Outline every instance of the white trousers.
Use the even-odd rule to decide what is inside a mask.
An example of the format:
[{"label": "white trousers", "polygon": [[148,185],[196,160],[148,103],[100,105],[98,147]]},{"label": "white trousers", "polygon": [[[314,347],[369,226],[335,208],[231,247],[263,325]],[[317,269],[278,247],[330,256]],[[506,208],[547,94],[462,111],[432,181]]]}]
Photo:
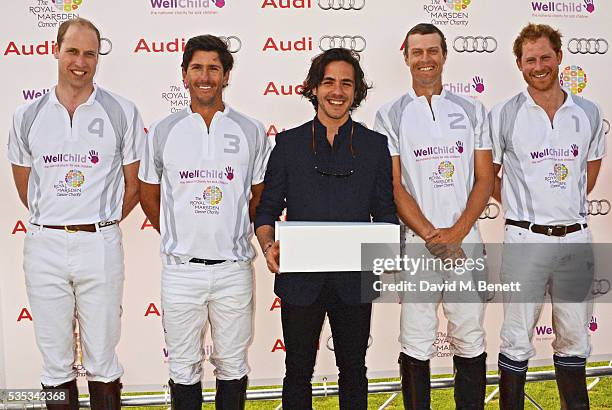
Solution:
[{"label": "white trousers", "polygon": [[[519,281],[523,287],[527,286],[530,291],[529,300],[517,302],[510,297],[504,300],[504,319],[501,331],[501,341],[500,352],[512,360],[519,361],[527,360],[536,354],[532,342],[533,332],[540,315],[547,284],[550,279],[566,274],[572,275],[576,272],[583,272],[585,276],[585,286],[590,290],[592,271],[588,272],[584,270],[588,261],[594,261],[591,246],[572,247],[571,244],[583,244],[592,242],[591,234],[588,228],[571,233],[563,237],[546,236],[516,226],[506,225],[504,242],[510,245],[504,247],[501,276],[502,282]],[[556,302],[553,297],[552,306],[552,321],[555,337],[552,345],[556,355],[561,357],[574,356],[587,358],[591,350],[590,338],[588,328],[594,306],[591,300],[583,302]],[[528,244],[538,244],[531,246],[519,246],[523,243]]]},{"label": "white trousers", "polygon": [[170,378],[176,383],[190,385],[201,381],[201,366],[203,358],[203,338],[206,328],[207,320],[210,324],[213,348],[210,360],[215,367],[215,375],[217,379],[224,380],[240,379],[248,373],[247,350],[252,338],[253,304],[253,275],[251,263],[241,261],[233,262],[230,261],[215,265],[206,265],[188,262],[178,265],[164,265],[162,273],[162,297],[163,323],[168,354]]},{"label": "white trousers", "polygon": [[[484,305],[476,293],[470,294],[465,290],[460,296],[446,297],[442,291],[433,291],[425,293],[419,293],[419,302],[410,302],[410,292],[406,293],[406,298],[401,305],[400,334],[399,340],[401,344],[402,352],[416,359],[425,361],[433,358],[436,354],[434,343],[438,336],[438,328],[439,324],[437,310],[441,302],[445,316],[448,320],[447,331],[447,339],[452,347],[454,354],[467,358],[475,357],[483,353],[486,347],[485,332],[483,327],[484,313]],[[481,238],[477,229],[472,229],[463,242],[462,248],[467,257],[474,259],[483,257],[483,247]],[[432,258],[424,245],[424,241],[412,232],[406,232],[406,254],[427,255]],[[430,283],[440,283],[449,278],[446,274],[436,271],[420,271],[416,280],[424,280]],[[472,281],[472,272],[462,273],[462,281]],[[403,272],[397,275],[405,281],[407,273]],[[458,298],[466,299],[464,303],[459,303]],[[481,273],[486,276],[486,271]]]},{"label": "white trousers", "polygon": [[80,232],[70,233],[63,230],[43,228],[29,224],[24,245],[24,266],[26,285],[37,343],[43,359],[42,384],[54,386],[73,380],[77,376],[75,367],[75,314],[78,321],[82,351],[82,363],[89,381],[110,382],[124,374],[115,350],[120,338],[121,310],[124,276],[123,253],[120,230],[117,224],[102,228],[95,232]]}]

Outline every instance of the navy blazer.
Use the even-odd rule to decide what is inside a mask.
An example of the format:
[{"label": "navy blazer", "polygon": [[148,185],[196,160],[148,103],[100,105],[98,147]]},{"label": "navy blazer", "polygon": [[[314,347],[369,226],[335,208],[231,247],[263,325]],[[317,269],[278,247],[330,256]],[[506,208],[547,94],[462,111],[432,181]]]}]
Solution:
[{"label": "navy blazer", "polygon": [[[273,226],[286,206],[286,221],[369,222],[386,222],[398,224],[393,197],[391,157],[388,149],[386,136],[371,130],[349,118],[340,128],[331,146],[326,137],[327,131],[324,125],[316,118],[296,128],[279,133],[268,163],[264,183],[264,190],[256,212],[255,228],[264,225]],[[327,273],[289,273],[276,275],[274,292],[282,299],[296,305],[309,305],[315,301],[326,281],[330,282],[345,303],[356,304],[373,300],[377,295],[371,285],[375,278],[372,274],[353,272],[331,272]]]}]

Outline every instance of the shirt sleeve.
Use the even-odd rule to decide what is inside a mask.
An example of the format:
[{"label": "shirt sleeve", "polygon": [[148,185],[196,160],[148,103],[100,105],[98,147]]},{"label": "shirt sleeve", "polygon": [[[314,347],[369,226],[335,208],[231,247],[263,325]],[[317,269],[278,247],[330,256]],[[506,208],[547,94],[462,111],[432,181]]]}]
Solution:
[{"label": "shirt sleeve", "polygon": [[268,225],[273,226],[278,219],[285,207],[287,190],[287,181],[288,177],[287,173],[285,152],[286,136],[281,133],[276,136],[276,143],[271,152],[265,173],[264,184],[264,188],[260,202],[256,210],[256,216],[254,225],[255,229],[263,225]]},{"label": "shirt sleeve", "polygon": [[393,197],[392,174],[392,164],[391,157],[388,146],[383,142],[380,150],[381,154],[377,171],[375,194],[371,201],[370,210],[374,222],[385,222],[399,224],[396,208]]},{"label": "shirt sleeve", "polygon": [[386,136],[388,145],[388,150],[391,156],[396,156],[400,155],[399,146],[399,139],[398,135],[394,131],[386,109],[383,107],[377,112],[374,125],[374,131],[378,132]]},{"label": "shirt sleeve", "polygon": [[21,135],[21,116],[17,110],[13,116],[11,127],[9,131],[8,148],[8,159],[12,164],[25,167],[31,167],[32,163],[32,158],[27,135]]},{"label": "shirt sleeve", "polygon": [[155,142],[155,126],[152,126],[148,133],[144,137],[144,146],[139,168],[139,179],[146,183],[155,184],[160,184],[162,175],[163,165],[159,154],[156,149],[157,145]]},{"label": "shirt sleeve", "polygon": [[127,114],[129,119],[130,119],[128,127],[124,136],[123,135],[122,158],[122,164],[126,165],[140,160],[142,156],[142,152],[145,135],[143,122],[139,112],[135,106],[132,106],[132,112]]},{"label": "shirt sleeve", "polygon": [[597,160],[603,158],[606,154],[606,146],[605,135],[604,122],[600,107],[597,105],[597,125],[592,133],[588,152],[587,161],[592,161]]},{"label": "shirt sleeve", "polygon": [[503,162],[503,153],[505,149],[505,144],[503,136],[501,134],[501,128],[499,124],[499,110],[494,109],[489,113],[488,118],[489,128],[493,154],[493,163],[501,165]]},{"label": "shirt sleeve", "polygon": [[266,134],[263,124],[258,122],[257,127],[256,147],[253,171],[252,185],[255,185],[264,182],[266,168],[272,149],[269,139]]},{"label": "shirt sleeve", "polygon": [[476,123],[474,131],[475,139],[475,150],[492,150],[492,144],[490,130],[489,121],[486,110],[483,104],[477,101],[476,102]]}]

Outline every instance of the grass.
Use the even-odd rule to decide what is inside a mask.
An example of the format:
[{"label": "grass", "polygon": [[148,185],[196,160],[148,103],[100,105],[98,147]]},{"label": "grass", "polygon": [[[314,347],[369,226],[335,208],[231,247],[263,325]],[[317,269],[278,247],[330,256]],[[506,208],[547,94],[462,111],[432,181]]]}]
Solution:
[{"label": "grass", "polygon": [[[545,382],[532,382],[527,384],[526,393],[534,399],[545,409],[559,409],[559,399],[556,384],[553,380]],[[589,391],[590,404],[592,409],[612,409],[612,377],[603,377],[595,387]],[[455,408],[452,389],[437,389],[432,391],[432,408],[438,410],[454,410]],[[339,408],[337,395],[336,397],[318,398],[313,399],[313,409],[318,410],[335,410]],[[275,409],[280,403],[280,399],[271,401],[257,401],[247,402],[246,410],[262,410]],[[370,394],[368,409],[377,409],[392,395],[386,394]],[[399,410],[403,409],[401,393],[386,409],[393,410]],[[498,409],[499,405],[497,397],[487,404],[486,409]],[[166,409],[166,406],[132,407],[129,409]],[[207,410],[214,410],[214,404],[206,404],[201,407]],[[552,367],[543,367],[539,368],[531,368],[530,371],[545,370],[552,370]],[[607,361],[602,363],[592,363],[588,366],[596,366],[607,365]],[[487,386],[487,395],[493,391],[496,386]],[[525,408],[529,409],[534,407],[526,401]],[[433,377],[447,377],[450,375],[441,375]],[[587,385],[594,379],[588,378]],[[382,380],[370,380],[373,382]]]}]

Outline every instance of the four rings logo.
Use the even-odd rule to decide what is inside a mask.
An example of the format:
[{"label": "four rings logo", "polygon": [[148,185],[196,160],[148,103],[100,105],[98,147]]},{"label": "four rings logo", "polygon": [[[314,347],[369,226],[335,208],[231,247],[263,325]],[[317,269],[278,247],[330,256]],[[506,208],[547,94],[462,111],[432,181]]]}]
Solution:
[{"label": "four rings logo", "polygon": [[102,37],[101,39],[100,37],[100,45],[99,54],[102,55],[109,55],[112,50],[112,43],[110,39]]},{"label": "four rings logo", "polygon": [[365,6],[365,0],[319,0],[318,3],[319,7],[324,10],[362,10]]},{"label": "four rings logo", "polygon": [[[326,345],[326,346],[330,351],[334,351],[333,337],[330,335],[327,340]],[[373,338],[371,334],[370,334],[368,339],[367,348],[368,348],[372,345],[373,341]]]},{"label": "four rings logo", "polygon": [[319,41],[319,47],[321,51],[325,51],[334,48],[342,48],[349,49],[356,52],[361,52],[365,50],[366,46],[366,41],[364,37],[360,36],[350,36],[346,35],[342,36],[338,35],[326,35],[321,37]]},{"label": "four rings logo", "polygon": [[238,37],[234,36],[219,36],[219,38],[225,42],[227,44],[228,50],[231,53],[235,53],[241,50],[242,44],[241,40]]},{"label": "four rings logo", "polygon": [[497,41],[494,37],[488,36],[459,36],[454,39],[453,44],[453,49],[460,53],[466,52],[470,53],[474,52],[481,53],[485,52],[490,53],[496,51],[498,45]]},{"label": "four rings logo", "polygon": [[483,212],[479,218],[480,219],[494,219],[498,217],[500,213],[500,208],[498,204],[492,202],[487,204]]},{"label": "four rings logo", "polygon": [[599,215],[607,215],[611,209],[611,205],[610,201],[605,199],[601,200],[588,200],[588,215],[594,216]]},{"label": "four rings logo", "polygon": [[596,38],[571,38],[568,43],[567,49],[570,53],[575,54],[606,54],[609,48],[608,41],[602,38],[594,39]]},{"label": "four rings logo", "polygon": [[608,293],[611,289],[611,285],[609,280],[605,279],[594,279],[593,281],[592,292],[593,295],[604,295]]}]

